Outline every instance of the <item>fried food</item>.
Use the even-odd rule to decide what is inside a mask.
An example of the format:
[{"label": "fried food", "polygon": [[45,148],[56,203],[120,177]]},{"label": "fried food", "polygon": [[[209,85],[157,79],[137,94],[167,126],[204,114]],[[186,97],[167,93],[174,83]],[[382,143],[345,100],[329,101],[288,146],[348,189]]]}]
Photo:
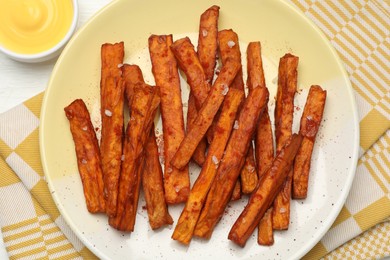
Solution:
[{"label": "fried food", "polygon": [[326,100],[326,91],[317,85],[313,85],[310,89],[300,122],[300,134],[304,136],[300,149],[299,149],[294,163],[293,186],[292,195],[294,199],[303,199],[307,197],[308,186],[308,182],[310,170],[311,158],[316,136],[321,122]]},{"label": "fried food", "polygon": [[261,219],[271,204],[278,192],[282,187],[293,163],[293,161],[301,143],[302,139],[301,135],[294,134],[285,144],[286,144],[276,156],[271,166],[261,179],[258,187],[254,193],[251,196],[248,203],[234,224],[229,233],[228,238],[240,246],[243,247],[250,236],[258,225]]},{"label": "fried food", "polygon": [[100,150],[102,163],[102,167],[105,187],[106,209],[108,216],[115,216],[117,207],[118,184],[120,172],[122,151],[122,145],[124,121],[123,109],[124,103],[124,86],[121,74],[122,74],[120,66],[123,62],[124,52],[124,44],[122,42],[114,44],[103,44],[101,48],[101,80],[100,84],[101,116],[102,121],[101,132]]},{"label": "fried food", "polygon": [[77,99],[64,109],[70,124],[70,128],[74,141],[78,168],[82,183],[85,200],[88,211],[92,213],[105,212],[106,208],[106,203],[104,197],[104,190],[103,173],[101,167],[101,161],[98,143],[88,110],[82,99]]},{"label": "fried food", "polygon": [[182,104],[180,83],[176,60],[170,48],[172,44],[172,35],[151,35],[148,41],[149,45],[149,49],[152,65],[152,72],[154,76],[156,84],[160,88],[161,104],[160,106],[163,126],[164,152],[165,163],[164,166],[164,184],[166,203],[173,204],[184,202],[187,200],[190,190],[190,184],[188,166],[185,166],[180,169],[176,168],[171,165],[171,161],[185,136],[183,111]]},{"label": "fried food", "polygon": [[222,107],[220,116],[216,126],[217,131],[210,146],[206,160],[198,177],[190,193],[189,198],[181,214],[172,236],[172,238],[184,244],[189,244],[206,197],[216,173],[220,160],[221,160],[233,126],[238,107],[243,98],[243,93],[235,89],[231,89],[227,95]]},{"label": "fried food", "polygon": [[233,131],[229,140],[226,150],[211,187],[197,224],[194,234],[199,237],[206,238],[210,237],[215,226],[221,217],[230,198],[244,162],[258,119],[266,104],[269,97],[268,89],[263,88],[256,88],[249,93],[248,97],[245,101],[238,118],[238,124]]}]

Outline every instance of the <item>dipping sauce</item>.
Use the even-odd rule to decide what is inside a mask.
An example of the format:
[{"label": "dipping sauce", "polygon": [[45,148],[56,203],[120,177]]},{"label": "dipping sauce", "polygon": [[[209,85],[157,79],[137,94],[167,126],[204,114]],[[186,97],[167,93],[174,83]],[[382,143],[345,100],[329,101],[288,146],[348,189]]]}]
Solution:
[{"label": "dipping sauce", "polygon": [[0,0],[0,45],[7,49],[16,53],[25,54],[36,54],[50,49],[56,45],[64,38],[71,26],[73,16],[74,12],[72,0]]}]

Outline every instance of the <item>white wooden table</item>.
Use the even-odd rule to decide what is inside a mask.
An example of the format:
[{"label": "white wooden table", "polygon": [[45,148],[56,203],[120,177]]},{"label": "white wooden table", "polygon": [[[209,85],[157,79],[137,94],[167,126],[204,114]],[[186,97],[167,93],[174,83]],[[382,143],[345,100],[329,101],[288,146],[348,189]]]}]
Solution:
[{"label": "white wooden table", "polygon": [[[14,61],[10,59],[0,52],[0,114],[30,98],[39,93],[45,90],[48,81],[56,59],[51,60],[43,63],[35,64],[27,64]],[[78,29],[94,14],[111,1],[109,0],[78,0],[79,4],[79,16]],[[0,259],[8,259],[8,256],[0,233]]]}]

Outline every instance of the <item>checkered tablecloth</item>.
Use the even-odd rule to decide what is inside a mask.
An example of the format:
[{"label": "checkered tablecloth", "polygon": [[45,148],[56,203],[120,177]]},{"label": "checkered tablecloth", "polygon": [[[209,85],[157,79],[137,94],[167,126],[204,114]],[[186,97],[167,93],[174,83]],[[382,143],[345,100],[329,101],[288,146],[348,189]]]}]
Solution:
[{"label": "checkered tablecloth", "polygon": [[[390,19],[388,2],[377,0],[344,1],[330,0],[319,1],[291,0],[293,4],[308,16],[327,36],[343,61],[353,86],[359,110],[361,138],[360,147],[360,158],[351,191],[340,214],[329,231],[317,245],[306,255],[306,259],[327,258],[356,258],[360,259],[379,258],[390,254],[390,221],[390,156],[389,152],[390,138],[390,84],[389,66],[390,62],[389,37]],[[64,221],[53,201],[45,181],[39,154],[38,130],[41,104],[43,93],[0,115],[0,225],[7,251],[11,259],[24,258],[28,259],[45,258],[81,258],[90,259],[95,257],[76,237]]]}]

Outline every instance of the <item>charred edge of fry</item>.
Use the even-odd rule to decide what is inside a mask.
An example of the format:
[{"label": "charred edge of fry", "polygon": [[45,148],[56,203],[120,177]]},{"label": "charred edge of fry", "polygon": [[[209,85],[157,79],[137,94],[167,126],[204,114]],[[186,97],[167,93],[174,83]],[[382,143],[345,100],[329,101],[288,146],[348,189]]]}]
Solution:
[{"label": "charred edge of fry", "polygon": [[233,89],[229,91],[226,97],[221,110],[221,114],[217,122],[216,127],[218,130],[215,138],[210,146],[205,163],[190,193],[190,195],[185,207],[182,212],[174,231],[172,238],[184,244],[188,245],[191,239],[198,219],[206,197],[216,173],[226,145],[229,139],[234,121],[239,105],[244,97],[243,93],[237,90]]},{"label": "charred edge of fry", "polygon": [[326,99],[326,91],[319,86],[313,85],[310,89],[300,122],[300,132],[304,137],[300,148],[297,154],[294,165],[293,184],[293,189],[292,196],[296,199],[302,199],[307,197],[309,175],[310,171],[311,158],[316,136],[322,120]]},{"label": "charred edge of fry", "polygon": [[208,9],[202,14],[200,18],[199,31],[197,52],[200,62],[204,70],[206,76],[206,80],[211,84],[214,76],[214,70],[216,65],[218,42],[218,25],[219,11],[220,7],[215,5]]},{"label": "charred edge of fry", "polygon": [[79,173],[82,181],[84,194],[85,199],[88,211],[92,213],[105,212],[106,208],[106,205],[104,197],[104,190],[103,173],[101,167],[100,153],[98,143],[88,110],[83,100],[77,99],[68,106],[64,108],[67,117],[70,123],[70,128],[74,141]]},{"label": "charred edge of fry", "polygon": [[267,88],[255,88],[248,96],[239,114],[238,121],[239,125],[239,129],[234,129],[229,140],[224,157],[208,194],[205,205],[198,221],[194,234],[199,237],[206,238],[210,237],[215,227],[222,215],[227,204],[230,199],[246,154],[259,117],[265,106],[269,98],[269,94]]},{"label": "charred edge of fry", "polygon": [[154,125],[152,125],[151,129],[145,148],[145,156],[144,169],[142,175],[142,181],[143,189],[145,197],[146,205],[150,225],[153,230],[157,229],[165,225],[169,225],[173,223],[173,220],[168,211],[167,205],[165,201],[163,182],[163,175],[161,166],[159,160],[158,148],[154,131]]},{"label": "charred edge of fry", "polygon": [[248,238],[250,237],[274,199],[278,192],[282,187],[284,181],[292,165],[295,156],[301,143],[302,139],[301,135],[294,134],[286,143],[286,144],[277,155],[274,160],[272,165],[261,180],[255,192],[251,196],[247,204],[229,232],[228,239],[232,240],[235,243],[242,247],[244,246]]}]

